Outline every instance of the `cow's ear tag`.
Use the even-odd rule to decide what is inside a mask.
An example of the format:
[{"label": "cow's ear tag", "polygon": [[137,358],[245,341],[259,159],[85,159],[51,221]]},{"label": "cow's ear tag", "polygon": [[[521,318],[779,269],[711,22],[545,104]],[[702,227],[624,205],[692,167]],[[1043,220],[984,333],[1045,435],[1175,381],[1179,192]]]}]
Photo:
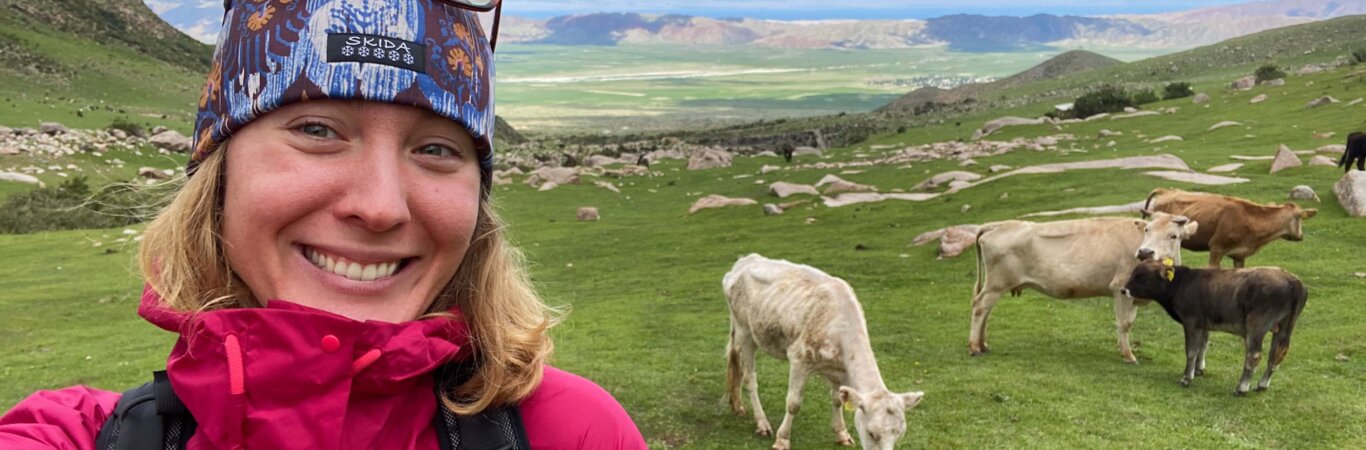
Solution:
[{"label": "cow's ear tag", "polygon": [[1174,261],[1172,258],[1168,257],[1167,258],[1163,258],[1161,262],[1165,266],[1170,267],[1174,266]]},{"label": "cow's ear tag", "polygon": [[851,401],[846,401],[843,403],[843,407],[845,411],[852,412],[854,411],[854,406]]},{"label": "cow's ear tag", "polygon": [[1174,280],[1174,270],[1169,268],[1170,269],[1166,269],[1165,274],[1165,278],[1170,282]]}]

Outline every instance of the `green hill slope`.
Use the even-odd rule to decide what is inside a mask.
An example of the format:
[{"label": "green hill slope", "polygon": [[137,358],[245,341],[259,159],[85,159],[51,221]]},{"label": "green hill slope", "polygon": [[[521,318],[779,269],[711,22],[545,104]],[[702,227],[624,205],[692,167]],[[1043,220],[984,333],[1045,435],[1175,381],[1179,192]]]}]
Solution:
[{"label": "green hill slope", "polygon": [[188,129],[211,54],[211,47],[193,40],[163,22],[139,0],[0,0],[0,103],[0,124],[11,126],[35,126],[42,121],[53,121],[80,128],[100,128],[121,116],[144,125],[164,125],[184,131]]},{"label": "green hill slope", "polygon": [[1054,57],[1027,70],[994,82],[960,86],[950,90],[928,87],[915,90],[879,109],[878,111],[915,111],[919,109],[923,111],[926,105],[959,103],[969,98],[975,99],[996,91],[1029,85],[1036,82],[1055,79],[1066,76],[1123,64],[1122,61],[1085,50],[1073,50]]}]

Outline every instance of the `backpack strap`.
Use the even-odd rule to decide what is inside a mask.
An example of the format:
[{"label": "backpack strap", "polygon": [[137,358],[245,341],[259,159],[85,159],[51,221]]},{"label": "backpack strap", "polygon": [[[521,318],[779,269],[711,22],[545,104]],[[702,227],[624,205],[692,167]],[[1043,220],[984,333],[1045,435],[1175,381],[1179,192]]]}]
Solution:
[{"label": "backpack strap", "polygon": [[514,405],[490,407],[474,415],[456,415],[442,404],[442,387],[461,383],[473,375],[472,364],[447,365],[437,372],[438,381],[436,385],[437,405],[438,412],[434,418],[434,425],[437,432],[440,450],[531,450],[528,437],[518,407]]},{"label": "backpack strap", "polygon": [[156,371],[154,375],[154,380],[124,392],[116,405],[114,412],[99,430],[95,450],[136,450],[157,449],[174,450],[183,448],[196,427],[196,423],[185,406],[174,393],[164,371]]}]

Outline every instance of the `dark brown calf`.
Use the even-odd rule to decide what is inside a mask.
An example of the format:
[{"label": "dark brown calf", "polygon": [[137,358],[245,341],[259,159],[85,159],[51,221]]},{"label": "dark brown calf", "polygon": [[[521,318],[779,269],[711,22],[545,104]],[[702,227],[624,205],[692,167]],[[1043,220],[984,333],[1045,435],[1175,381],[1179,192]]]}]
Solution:
[{"label": "dark brown calf", "polygon": [[1278,268],[1224,269],[1193,269],[1183,266],[1169,266],[1157,261],[1149,261],[1136,266],[1123,291],[1126,296],[1156,300],[1172,318],[1183,325],[1185,336],[1187,363],[1181,385],[1188,386],[1194,376],[1203,374],[1205,353],[1210,330],[1224,331],[1244,337],[1246,345],[1246,356],[1243,374],[1234,395],[1244,395],[1248,390],[1253,371],[1262,357],[1262,340],[1268,331],[1273,333],[1272,352],[1264,375],[1258,384],[1258,390],[1268,389],[1273,374],[1287,354],[1294,325],[1307,300],[1307,290],[1300,280],[1288,272]]},{"label": "dark brown calf", "polygon": [[1349,134],[1343,156],[1340,159],[1338,166],[1344,168],[1344,172],[1350,171],[1352,165],[1354,160],[1358,170],[1366,170],[1366,133],[1358,131]]}]

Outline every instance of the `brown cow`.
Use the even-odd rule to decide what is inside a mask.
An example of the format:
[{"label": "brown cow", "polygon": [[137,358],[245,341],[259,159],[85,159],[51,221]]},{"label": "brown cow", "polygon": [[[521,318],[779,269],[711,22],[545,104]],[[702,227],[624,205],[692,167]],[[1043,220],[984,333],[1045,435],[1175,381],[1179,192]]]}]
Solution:
[{"label": "brown cow", "polygon": [[1264,246],[1277,239],[1303,241],[1302,221],[1313,217],[1317,213],[1317,209],[1302,209],[1294,203],[1261,205],[1242,198],[1212,194],[1157,188],[1149,195],[1144,210],[1187,216],[1200,224],[1198,232],[1181,242],[1183,248],[1195,251],[1209,251],[1209,267],[1220,267],[1224,255],[1232,259],[1235,268],[1243,268],[1246,259],[1255,254]]}]

